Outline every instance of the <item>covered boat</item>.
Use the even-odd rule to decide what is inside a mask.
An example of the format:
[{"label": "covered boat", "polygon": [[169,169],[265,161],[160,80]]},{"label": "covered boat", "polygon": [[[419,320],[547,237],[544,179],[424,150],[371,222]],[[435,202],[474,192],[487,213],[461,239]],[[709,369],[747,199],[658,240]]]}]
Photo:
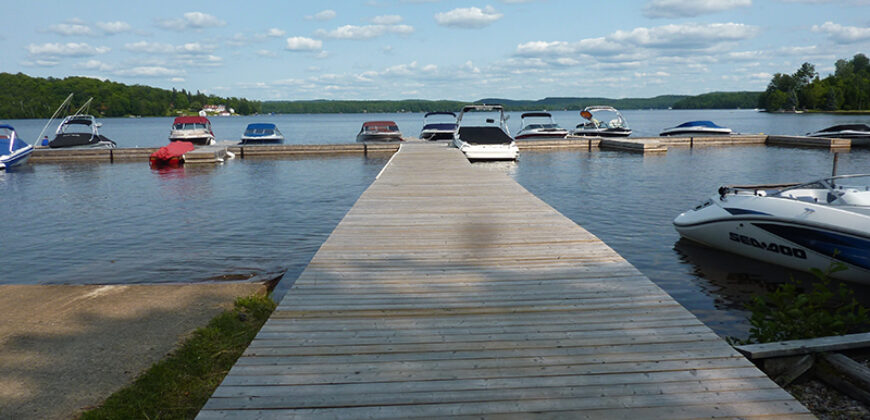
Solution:
[{"label": "covered boat", "polygon": [[284,136],[273,123],[252,123],[247,126],[245,131],[241,138],[240,144],[246,145],[249,144],[267,144],[284,143]]},{"label": "covered boat", "polygon": [[149,163],[152,167],[173,166],[181,165],[184,161],[184,155],[189,152],[195,149],[194,144],[186,141],[174,141],[152,153],[149,158]]},{"label": "covered boat", "polygon": [[580,114],[586,121],[577,125],[571,134],[578,136],[624,137],[630,136],[632,132],[621,113],[613,107],[607,106],[600,105],[586,107]]},{"label": "covered boat", "polygon": [[11,125],[5,124],[0,124],[0,169],[8,169],[25,163],[33,151],[33,147],[18,137],[16,131]]},{"label": "covered boat", "polygon": [[519,150],[506,124],[507,118],[502,105],[482,105],[466,105],[457,118],[458,128],[454,136],[453,145],[463,152],[469,160],[517,160]]},{"label": "covered boat", "polygon": [[49,148],[113,148],[117,146],[115,142],[100,134],[98,128],[102,126],[92,115],[82,114],[67,116],[59,125],[56,131],[55,138],[48,143]]},{"label": "covered boat", "polygon": [[695,136],[718,135],[728,135],[732,134],[732,130],[729,128],[717,125],[711,121],[703,120],[691,121],[676,126],[663,129],[660,133],[660,136]]},{"label": "covered boat", "polygon": [[[457,126],[456,121],[456,114],[452,112],[429,112],[424,115],[424,124],[419,137],[424,140],[452,140]],[[431,122],[430,118],[433,120],[438,119],[438,122]]]},{"label": "covered boat", "polygon": [[363,123],[361,129],[356,138],[356,142],[365,142],[378,141],[383,142],[398,141],[402,141],[402,135],[396,123],[392,121],[369,121]]},{"label": "covered boat", "polygon": [[547,112],[531,112],[521,114],[521,129],[515,137],[517,140],[524,139],[547,138],[565,138],[568,134],[568,130],[561,127],[555,122],[551,114]]},{"label": "covered boat", "polygon": [[748,257],[804,271],[815,268],[824,271],[833,263],[842,263],[847,269],[830,274],[834,278],[870,285],[870,173],[826,178],[803,184],[743,186],[727,186],[719,189],[719,193],[696,207],[677,216],[673,223],[680,235],[695,242]]},{"label": "covered boat", "polygon": [[866,124],[847,124],[835,125],[806,135],[812,137],[835,138],[843,138],[852,140],[852,145],[863,146],[870,146],[870,127]]},{"label": "covered boat", "polygon": [[178,141],[185,141],[190,142],[196,145],[211,145],[215,144],[215,136],[212,130],[210,121],[206,117],[198,116],[185,116],[175,118],[170,132],[169,139],[171,142]]}]

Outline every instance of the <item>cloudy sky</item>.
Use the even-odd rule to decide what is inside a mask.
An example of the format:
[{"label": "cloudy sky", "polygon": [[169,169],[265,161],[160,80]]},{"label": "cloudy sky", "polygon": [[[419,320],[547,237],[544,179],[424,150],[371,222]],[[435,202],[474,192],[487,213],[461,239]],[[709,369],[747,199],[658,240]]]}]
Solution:
[{"label": "cloudy sky", "polygon": [[538,99],[549,96],[647,97],[663,94],[698,94],[712,91],[763,90],[774,72],[793,73],[804,60],[813,63],[823,75],[832,72],[835,59],[870,53],[870,0],[604,0],[595,2],[571,0],[490,0],[248,1],[29,1],[3,1],[4,29],[0,34],[0,71],[46,77],[87,76],[122,82],[258,99],[398,99],[409,98],[471,100],[487,97]]}]

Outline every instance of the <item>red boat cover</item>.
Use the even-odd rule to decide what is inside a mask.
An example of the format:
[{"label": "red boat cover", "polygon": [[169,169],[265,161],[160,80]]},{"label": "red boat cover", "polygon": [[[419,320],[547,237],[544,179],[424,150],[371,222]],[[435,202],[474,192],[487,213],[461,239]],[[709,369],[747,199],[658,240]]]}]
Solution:
[{"label": "red boat cover", "polygon": [[398,125],[395,122],[391,121],[367,121],[369,122],[364,122],[363,127],[376,126],[394,126]]},{"label": "red boat cover", "polygon": [[173,124],[185,123],[189,124],[196,123],[210,124],[210,121],[206,117],[196,116],[184,116],[180,117],[176,117]]},{"label": "red boat cover", "polygon": [[187,152],[194,150],[194,146],[192,142],[176,141],[162,147],[155,152],[151,154],[150,158],[161,161],[167,161],[173,158],[180,158]]}]

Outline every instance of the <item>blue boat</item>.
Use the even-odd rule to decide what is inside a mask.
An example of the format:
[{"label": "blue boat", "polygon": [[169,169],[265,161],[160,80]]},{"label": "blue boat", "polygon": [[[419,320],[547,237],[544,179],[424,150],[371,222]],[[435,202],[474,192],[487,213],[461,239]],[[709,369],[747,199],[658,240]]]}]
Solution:
[{"label": "blue boat", "polygon": [[733,132],[730,128],[719,126],[711,121],[703,120],[695,121],[686,122],[677,126],[663,129],[660,133],[660,136],[694,136],[717,135],[729,135]]},{"label": "blue boat", "polygon": [[247,126],[245,131],[241,138],[240,144],[278,144],[284,142],[284,137],[274,123],[252,123]]},{"label": "blue boat", "polygon": [[25,163],[33,151],[33,147],[22,140],[18,137],[15,130],[11,125],[5,124],[0,124],[0,169],[7,169]]},{"label": "blue boat", "polygon": [[[429,112],[424,115],[424,125],[421,131],[420,138],[426,140],[452,140],[457,127],[456,120],[456,114],[452,112]],[[429,118],[434,116],[441,116],[440,121],[438,122],[430,122]]]}]

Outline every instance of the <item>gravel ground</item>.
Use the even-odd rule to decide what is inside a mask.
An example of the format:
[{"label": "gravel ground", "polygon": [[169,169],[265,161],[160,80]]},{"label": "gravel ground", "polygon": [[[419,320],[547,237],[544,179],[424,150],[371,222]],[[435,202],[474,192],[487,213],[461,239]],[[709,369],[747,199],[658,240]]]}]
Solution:
[{"label": "gravel ground", "polygon": [[870,419],[870,409],[865,405],[842,394],[818,380],[813,379],[800,383],[791,385],[786,388],[791,394],[809,409],[821,420],[837,420]]}]

